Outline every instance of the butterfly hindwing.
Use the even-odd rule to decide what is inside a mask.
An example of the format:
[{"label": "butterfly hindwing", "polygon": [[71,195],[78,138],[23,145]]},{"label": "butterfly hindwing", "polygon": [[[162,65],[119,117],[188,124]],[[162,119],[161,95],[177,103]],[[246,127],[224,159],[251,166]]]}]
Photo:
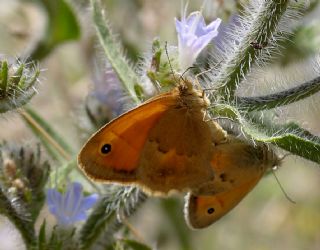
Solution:
[{"label": "butterfly hindwing", "polygon": [[232,136],[228,136],[228,142],[217,146],[213,152],[211,163],[215,174],[215,180],[213,185],[211,185],[213,195],[208,195],[209,191],[207,189],[206,194],[199,194],[189,193],[186,198],[185,213],[186,222],[193,228],[201,228],[206,227],[213,223],[231,210],[250,192],[259,181],[267,169],[278,163],[278,159],[273,151],[269,150],[264,144],[254,146],[244,141],[237,139]]},{"label": "butterfly hindwing", "polygon": [[243,183],[239,186],[230,189],[230,190],[213,195],[201,195],[197,196],[190,193],[186,196],[185,214],[187,222],[192,228],[202,228],[206,227],[210,225],[219,219],[226,214],[231,210],[250,192],[260,179],[261,178],[255,178]]}]

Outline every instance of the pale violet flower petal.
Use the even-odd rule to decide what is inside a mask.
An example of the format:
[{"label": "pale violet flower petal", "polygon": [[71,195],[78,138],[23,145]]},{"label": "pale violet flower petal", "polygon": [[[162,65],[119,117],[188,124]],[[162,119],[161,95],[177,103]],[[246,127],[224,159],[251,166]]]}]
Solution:
[{"label": "pale violet flower petal", "polygon": [[69,185],[68,189],[65,195],[65,201],[63,209],[66,211],[69,211],[69,213],[76,211],[80,204],[83,197],[82,192],[83,189],[81,184],[76,182],[71,185]]},{"label": "pale violet flower petal", "polygon": [[214,21],[207,25],[206,24],[204,18],[200,12],[192,12],[187,18],[183,15],[180,22],[178,19],[175,19],[175,24],[178,35],[179,59],[180,66],[182,70],[184,70],[192,65],[195,61],[197,57],[200,53],[208,44],[212,39],[218,35],[218,29],[222,20],[218,18]]},{"label": "pale violet flower petal", "polygon": [[87,218],[87,214],[86,213],[82,211],[82,212],[75,214],[76,215],[72,218],[77,221],[82,221],[86,219]]},{"label": "pale violet flower petal", "polygon": [[61,194],[54,189],[48,189],[47,194],[47,202],[49,210],[53,215],[57,215],[59,210],[56,204],[60,204],[62,199],[62,198]]},{"label": "pale violet flower petal", "polygon": [[85,210],[89,209],[96,203],[99,198],[100,197],[96,194],[92,194],[92,195],[85,197],[82,201],[80,205],[80,210]]},{"label": "pale violet flower petal", "polygon": [[58,224],[66,226],[71,225],[79,221],[85,220],[87,218],[86,211],[94,206],[98,199],[99,198],[97,194],[93,194],[87,197],[83,197],[83,189],[81,184],[76,182],[69,185],[65,194],[61,194],[55,189],[47,189],[47,202],[50,212],[56,217]]}]

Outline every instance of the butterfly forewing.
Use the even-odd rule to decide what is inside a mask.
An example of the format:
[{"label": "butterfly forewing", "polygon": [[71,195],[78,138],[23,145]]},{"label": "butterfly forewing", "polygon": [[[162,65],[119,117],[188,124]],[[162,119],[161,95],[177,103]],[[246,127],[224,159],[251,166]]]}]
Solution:
[{"label": "butterfly forewing", "polygon": [[[174,109],[168,110],[151,130],[142,152],[143,157],[140,160],[138,173],[139,179],[142,184],[154,190],[159,190],[166,193],[173,189],[181,191],[189,189],[195,189],[199,187],[204,183],[213,181],[214,177],[214,173],[210,161],[216,143],[224,139],[225,135],[221,128],[217,124],[214,131],[203,119],[203,113],[198,110],[192,110],[188,108],[178,106]],[[219,135],[217,131],[222,131]]]},{"label": "butterfly forewing", "polygon": [[208,104],[201,92],[196,91],[189,87],[181,86],[167,93],[159,95],[112,121],[91,137],[79,154],[79,164],[82,169],[90,178],[100,181],[138,184],[150,193],[165,194],[172,190],[184,191],[195,190],[204,183],[213,182],[214,174],[210,161],[215,145],[221,143],[225,138],[225,133],[219,125],[205,120],[204,110]]},{"label": "butterfly forewing", "polygon": [[[106,125],[90,138],[81,151],[78,157],[79,166],[89,177],[95,180],[108,182],[113,181],[118,181],[128,183],[133,182],[136,178],[136,170],[139,162],[140,154],[150,130],[158,121],[168,108],[175,100],[169,96],[162,98],[158,98],[128,112],[117,118]],[[105,145],[110,145],[110,151],[105,153],[102,150]],[[154,101],[156,104],[152,105]]]}]

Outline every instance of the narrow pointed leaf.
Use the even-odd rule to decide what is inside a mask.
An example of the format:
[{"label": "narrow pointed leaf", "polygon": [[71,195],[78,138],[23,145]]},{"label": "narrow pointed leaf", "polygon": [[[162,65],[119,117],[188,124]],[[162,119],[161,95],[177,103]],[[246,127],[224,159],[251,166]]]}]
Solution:
[{"label": "narrow pointed leaf", "polygon": [[46,222],[45,219],[40,228],[38,239],[38,250],[45,250],[46,248]]},{"label": "narrow pointed leaf", "polygon": [[42,5],[43,9],[47,15],[47,23],[46,30],[43,35],[42,38],[31,55],[30,58],[34,60],[40,60],[47,56],[51,51],[59,45],[67,41],[78,39],[80,36],[80,27],[78,23],[77,19],[70,5],[64,0],[36,0],[36,2]]},{"label": "narrow pointed leaf", "polygon": [[[117,43],[113,36],[105,18],[102,11],[102,7],[99,0],[90,0],[93,8],[93,18],[94,22],[100,42],[104,50],[108,60],[111,65],[118,76],[125,89],[126,89],[135,103],[140,103],[138,95],[143,96],[140,92],[142,89],[139,83],[138,77],[128,63],[121,52],[118,41]],[[135,90],[139,90],[138,94]]]},{"label": "narrow pointed leaf", "polygon": [[22,117],[34,133],[42,142],[52,157],[60,161],[63,159],[67,160],[71,160],[71,157],[74,153],[72,149],[58,133],[54,131],[54,130],[40,115],[35,112],[32,108],[28,107],[21,114]]},{"label": "narrow pointed leaf", "polygon": [[1,95],[4,94],[6,94],[8,82],[8,63],[5,61],[4,60],[1,64],[0,79],[0,90]]},{"label": "narrow pointed leaf", "polygon": [[271,143],[291,153],[302,157],[313,162],[320,163],[320,137],[318,137],[294,123],[290,123],[283,125],[278,125],[260,117],[258,118],[253,114],[245,114],[247,113],[240,114],[234,107],[227,105],[222,105],[214,108],[213,114],[219,117],[227,117],[239,123],[245,134],[251,137],[255,140],[267,143]]},{"label": "narrow pointed leaf", "polygon": [[127,246],[130,250],[152,250],[152,248],[140,242],[134,240],[126,239],[122,239],[121,241],[123,245]]},{"label": "narrow pointed leaf", "polygon": [[[254,138],[259,141],[272,143],[281,148],[287,151],[311,161],[318,163],[320,163],[320,137],[313,135],[308,131],[302,128],[298,125],[294,123],[289,123],[281,126],[279,125],[255,124],[260,131],[264,131],[265,135],[258,134],[254,132],[253,135],[259,135]],[[253,129],[246,129],[246,132],[253,132]]]}]

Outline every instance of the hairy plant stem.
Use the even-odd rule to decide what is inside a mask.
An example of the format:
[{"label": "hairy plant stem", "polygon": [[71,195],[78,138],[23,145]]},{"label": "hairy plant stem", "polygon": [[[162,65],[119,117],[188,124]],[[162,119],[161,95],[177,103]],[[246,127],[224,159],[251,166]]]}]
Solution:
[{"label": "hairy plant stem", "polygon": [[14,224],[16,229],[19,230],[20,233],[25,244],[27,249],[32,249],[32,248],[35,244],[36,241],[35,234],[32,221],[26,221],[21,218],[13,206],[11,202],[3,192],[0,188],[0,214],[4,215],[7,218]]},{"label": "hairy plant stem", "polygon": [[236,97],[236,102],[239,108],[248,111],[257,111],[270,109],[281,106],[296,102],[312,95],[320,91],[320,76],[314,79],[306,82],[298,86],[276,93],[262,96],[250,97]]},{"label": "hairy plant stem", "polygon": [[94,245],[99,245],[104,247],[100,249],[107,249],[107,246],[111,246],[114,242],[113,238],[113,234],[119,230],[124,224],[119,220],[119,216],[122,215],[126,218],[134,214],[140,205],[146,201],[147,195],[136,188],[132,187],[121,187],[111,187],[109,194],[104,196],[97,205],[83,226],[80,231],[80,241],[81,249],[92,249]]},{"label": "hairy plant stem", "polygon": [[261,6],[258,13],[253,16],[250,29],[244,37],[239,41],[239,45],[235,48],[232,54],[225,63],[213,85],[218,86],[222,86],[220,90],[222,94],[228,98],[233,99],[235,90],[236,90],[237,86],[248,72],[258,56],[262,52],[251,45],[254,42],[261,44],[267,43],[277,29],[281,17],[285,12],[290,1],[288,0],[280,0],[276,1],[272,0],[266,0]]}]

